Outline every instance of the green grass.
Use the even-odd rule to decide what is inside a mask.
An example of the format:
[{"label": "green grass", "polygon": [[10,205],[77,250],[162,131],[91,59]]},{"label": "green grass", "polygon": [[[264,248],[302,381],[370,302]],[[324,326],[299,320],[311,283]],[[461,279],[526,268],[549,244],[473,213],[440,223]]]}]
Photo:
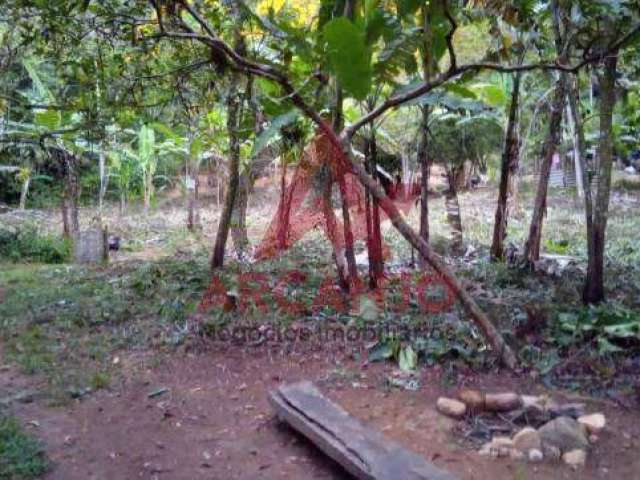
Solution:
[{"label": "green grass", "polygon": [[112,363],[117,352],[154,346],[161,349],[174,347],[185,339],[183,328],[186,317],[194,311],[208,283],[207,261],[203,258],[197,261],[192,259],[176,259],[151,262],[132,262],[124,265],[90,268],[79,266],[57,266],[29,264],[0,264],[0,287],[4,292],[4,300],[0,305],[0,340],[4,342],[6,356],[21,367],[26,374],[42,374],[48,381],[50,395],[55,403],[95,390],[109,387],[118,377],[118,366]]},{"label": "green grass", "polygon": [[37,440],[24,432],[15,418],[11,417],[4,417],[0,416],[0,480],[17,480],[37,478],[46,472],[49,467],[49,462],[44,452],[42,444]]}]

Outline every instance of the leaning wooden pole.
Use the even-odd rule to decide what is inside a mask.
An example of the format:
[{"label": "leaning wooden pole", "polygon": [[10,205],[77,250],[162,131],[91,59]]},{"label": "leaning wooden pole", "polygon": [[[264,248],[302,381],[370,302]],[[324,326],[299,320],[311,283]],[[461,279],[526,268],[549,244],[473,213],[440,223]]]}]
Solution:
[{"label": "leaning wooden pole", "polygon": [[458,297],[463,306],[474,322],[481,330],[505,366],[513,370],[517,368],[518,364],[517,358],[513,351],[508,345],[501,334],[460,283],[453,272],[432,249],[406,221],[395,205],[388,197],[383,189],[367,172],[364,166],[357,162],[351,154],[348,141],[341,141],[332,129],[323,120],[320,127],[333,144],[335,153],[338,157],[337,161],[342,162],[357,176],[359,180],[371,193],[374,198],[379,202],[380,206],[388,216],[394,226],[400,233],[424,258],[441,277],[454,294]]}]

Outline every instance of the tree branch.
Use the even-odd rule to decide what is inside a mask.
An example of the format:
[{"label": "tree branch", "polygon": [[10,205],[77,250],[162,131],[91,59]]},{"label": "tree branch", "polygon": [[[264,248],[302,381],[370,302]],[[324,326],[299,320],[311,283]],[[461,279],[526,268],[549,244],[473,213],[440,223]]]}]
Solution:
[{"label": "tree branch", "polygon": [[451,27],[445,38],[449,55],[450,61],[450,65],[449,70],[454,72],[457,68],[457,60],[455,50],[453,44],[453,38],[456,30],[458,26],[456,22],[449,9],[448,0],[443,0],[444,14],[451,26]]}]

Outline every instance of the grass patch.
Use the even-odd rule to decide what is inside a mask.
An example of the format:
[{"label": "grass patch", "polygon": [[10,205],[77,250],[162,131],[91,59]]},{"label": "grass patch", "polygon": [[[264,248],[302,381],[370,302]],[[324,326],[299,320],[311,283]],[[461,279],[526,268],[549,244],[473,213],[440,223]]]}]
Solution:
[{"label": "grass patch", "polygon": [[0,287],[5,298],[0,305],[0,338],[4,343],[7,357],[20,366],[26,374],[44,374],[49,384],[49,393],[55,403],[102,388],[108,388],[118,377],[118,367],[112,363],[117,351],[154,347],[161,349],[175,347],[185,339],[184,322],[189,314],[194,312],[209,279],[206,261],[172,259],[153,262],[135,262],[125,265],[90,268],[78,266],[22,265],[8,264],[0,265]]},{"label": "grass patch", "polygon": [[0,480],[17,480],[37,478],[46,472],[49,467],[49,462],[45,454],[41,442],[24,432],[15,418],[11,417],[4,417],[0,416]]}]

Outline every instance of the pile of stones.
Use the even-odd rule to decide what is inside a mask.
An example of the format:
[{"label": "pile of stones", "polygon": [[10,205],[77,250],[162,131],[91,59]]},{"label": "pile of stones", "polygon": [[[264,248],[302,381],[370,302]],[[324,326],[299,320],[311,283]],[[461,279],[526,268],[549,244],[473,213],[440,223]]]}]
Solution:
[{"label": "pile of stones", "polygon": [[601,413],[585,414],[585,405],[578,403],[558,403],[544,396],[532,396],[509,393],[488,394],[475,390],[462,390],[456,399],[443,397],[439,398],[436,405],[439,412],[450,417],[458,419],[483,413],[500,413],[511,424],[527,425],[511,436],[495,436],[481,447],[478,454],[498,458],[504,457],[532,462],[540,462],[546,459],[557,461],[561,460],[574,468],[579,468],[585,464],[590,445],[598,441],[599,436],[606,426],[605,416]]}]

